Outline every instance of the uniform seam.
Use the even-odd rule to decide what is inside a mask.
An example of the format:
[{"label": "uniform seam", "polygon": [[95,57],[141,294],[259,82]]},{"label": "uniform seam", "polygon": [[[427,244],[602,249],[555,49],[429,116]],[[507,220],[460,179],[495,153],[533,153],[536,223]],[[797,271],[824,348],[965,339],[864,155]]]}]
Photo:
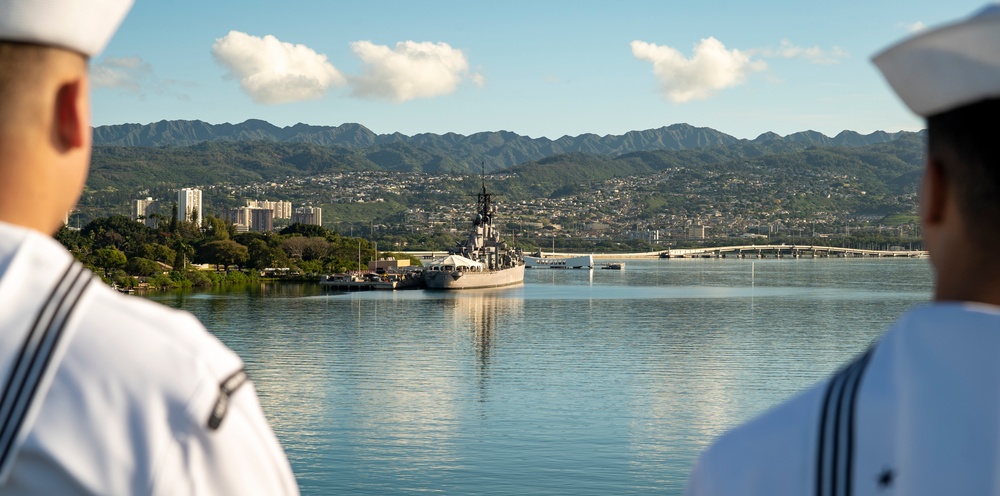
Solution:
[{"label": "uniform seam", "polygon": [[167,424],[171,427],[164,436],[169,439],[161,449],[157,450],[157,454],[154,458],[155,462],[151,468],[149,488],[151,494],[157,494],[156,489],[164,464],[168,462],[168,457],[171,447],[183,447],[182,442],[191,439],[193,431],[192,427],[197,430],[198,426],[196,411],[194,412],[199,394],[205,386],[205,382],[212,382],[213,386],[215,381],[208,379],[212,374],[205,374],[208,369],[202,360],[198,360],[196,366],[199,370],[200,377],[182,403],[183,407],[183,425],[176,430],[168,420]]}]

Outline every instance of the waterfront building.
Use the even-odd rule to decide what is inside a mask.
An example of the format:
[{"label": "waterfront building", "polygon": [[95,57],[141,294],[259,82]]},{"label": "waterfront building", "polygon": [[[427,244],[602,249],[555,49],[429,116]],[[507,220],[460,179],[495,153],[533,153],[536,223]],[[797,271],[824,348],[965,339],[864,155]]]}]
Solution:
[{"label": "waterfront building", "polygon": [[368,270],[374,272],[379,273],[394,272],[401,268],[410,267],[410,260],[398,260],[389,256],[389,258],[378,260],[370,260],[368,263]]},{"label": "waterfront building", "polygon": [[178,191],[178,200],[177,200],[179,220],[193,222],[200,227],[202,224],[202,190],[193,188],[183,188]]},{"label": "waterfront building", "polygon": [[292,216],[292,223],[298,223],[322,226],[322,209],[318,207],[306,206],[296,208]]}]

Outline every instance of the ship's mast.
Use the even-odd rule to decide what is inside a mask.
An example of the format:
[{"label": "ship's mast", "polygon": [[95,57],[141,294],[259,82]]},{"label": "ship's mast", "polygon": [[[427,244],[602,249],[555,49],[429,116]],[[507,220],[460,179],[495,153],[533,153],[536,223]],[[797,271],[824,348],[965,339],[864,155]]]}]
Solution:
[{"label": "ship's mast", "polygon": [[485,254],[487,266],[491,269],[495,268],[495,247],[488,247],[488,240],[492,239],[493,234],[491,204],[491,196],[487,191],[485,183],[485,161],[481,161],[481,190],[479,197],[480,214],[483,220],[482,229],[483,250]]},{"label": "ship's mast", "polygon": [[492,218],[490,210],[491,202],[490,194],[487,191],[485,183],[485,161],[481,161],[481,179],[482,189],[479,198],[479,202],[484,221],[488,225],[492,225]]}]

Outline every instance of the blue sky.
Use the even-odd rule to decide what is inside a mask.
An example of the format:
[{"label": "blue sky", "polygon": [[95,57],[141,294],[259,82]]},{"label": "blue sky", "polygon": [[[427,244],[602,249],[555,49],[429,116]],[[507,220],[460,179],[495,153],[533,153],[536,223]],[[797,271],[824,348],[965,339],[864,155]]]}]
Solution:
[{"label": "blue sky", "polygon": [[932,26],[967,16],[982,7],[983,2],[878,0],[829,2],[775,1],[735,2],[619,1],[396,2],[270,1],[138,1],[105,51],[92,61],[94,124],[148,123],[163,120],[200,120],[215,124],[261,119],[279,126],[360,123],[378,133],[461,133],[505,130],[534,137],[592,134],[616,134],[680,123],[709,127],[746,139],[771,130],[782,135],[812,129],[832,136],[845,129],[861,132],[915,130],[923,126],[891,92],[869,60],[872,55],[922,26]]}]

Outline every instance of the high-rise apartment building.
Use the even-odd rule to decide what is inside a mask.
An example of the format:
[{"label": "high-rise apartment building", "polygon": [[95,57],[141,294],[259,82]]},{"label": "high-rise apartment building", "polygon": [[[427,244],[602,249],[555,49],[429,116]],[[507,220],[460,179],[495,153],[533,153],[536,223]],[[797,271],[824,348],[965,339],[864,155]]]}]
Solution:
[{"label": "high-rise apartment building", "polygon": [[254,231],[261,232],[268,232],[274,229],[273,225],[274,211],[268,208],[237,207],[226,211],[226,219],[233,224],[238,232]]},{"label": "high-rise apartment building", "polygon": [[146,199],[137,199],[132,201],[132,207],[130,211],[130,215],[132,220],[143,223],[149,227],[156,227],[160,208],[160,202],[148,196]]},{"label": "high-rise apartment building", "polygon": [[292,215],[292,223],[308,224],[322,226],[322,211],[320,207],[304,206],[295,209]]},{"label": "high-rise apartment building", "polygon": [[[226,220],[236,226],[238,231],[241,231],[240,227],[249,228],[251,220],[251,216],[250,214],[251,208],[247,207],[236,207],[238,208],[226,209]],[[243,232],[249,229],[242,229]]]},{"label": "high-rise apartment building", "polygon": [[269,209],[273,211],[273,219],[287,219],[291,218],[292,212],[291,202],[287,201],[248,200],[247,201],[247,207],[259,209]]},{"label": "high-rise apartment building", "polygon": [[200,227],[202,224],[202,191],[199,189],[189,188],[179,189],[177,202],[178,208],[178,220],[194,222]]},{"label": "high-rise apartment building", "polygon": [[262,208],[254,208],[250,210],[250,222],[249,226],[251,230],[259,232],[267,232],[273,230],[273,224],[274,212],[272,209]]}]

